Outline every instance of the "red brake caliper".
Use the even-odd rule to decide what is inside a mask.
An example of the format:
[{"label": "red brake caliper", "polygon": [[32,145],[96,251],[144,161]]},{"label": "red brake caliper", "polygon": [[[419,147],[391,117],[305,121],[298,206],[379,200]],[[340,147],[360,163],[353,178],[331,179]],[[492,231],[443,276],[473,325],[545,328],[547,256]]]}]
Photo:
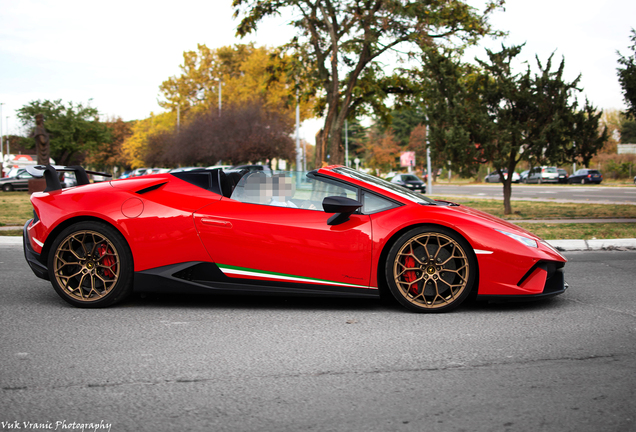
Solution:
[{"label": "red brake caliper", "polygon": [[[102,265],[109,268],[104,268],[104,275],[109,278],[114,277],[114,273],[109,269],[115,264],[115,260],[112,255],[113,251],[104,244],[101,244],[98,249],[99,257],[104,257],[102,260]],[[112,270],[117,271],[117,269],[115,268]],[[107,254],[108,252],[108,256],[103,256]]]},{"label": "red brake caliper", "polygon": [[[404,272],[404,279],[407,283],[411,283],[415,281],[417,277],[416,271],[412,270]],[[410,256],[407,256],[404,261],[404,267],[409,268],[415,267],[416,262],[414,258]],[[416,295],[418,290],[417,283],[410,285],[409,290],[412,294]]]}]

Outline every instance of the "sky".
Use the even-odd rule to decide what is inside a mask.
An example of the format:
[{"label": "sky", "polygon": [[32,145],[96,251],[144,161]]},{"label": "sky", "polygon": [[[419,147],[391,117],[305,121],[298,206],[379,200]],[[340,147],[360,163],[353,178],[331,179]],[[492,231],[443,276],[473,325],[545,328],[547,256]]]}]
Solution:
[{"label": "sky", "polygon": [[[18,134],[23,131],[14,111],[32,101],[45,99],[87,104],[97,108],[102,118],[121,117],[125,120],[141,119],[162,111],[157,102],[160,84],[170,77],[179,75],[184,51],[195,50],[200,42],[211,48],[254,41],[258,45],[277,46],[286,43],[294,34],[285,17],[271,19],[261,24],[257,33],[243,39],[236,38],[231,0],[156,2],[141,0],[98,2],[67,0],[0,0],[0,97],[3,133]],[[580,74],[583,93],[597,107],[603,109],[626,109],[616,75],[617,51],[628,54],[630,29],[636,26],[636,0],[508,0],[504,11],[495,12],[490,20],[494,28],[508,32],[506,45],[525,43],[521,57],[534,65],[535,54],[543,61],[554,51],[557,61],[565,58],[565,79],[572,80]],[[320,120],[307,120],[301,129],[301,137],[311,142],[320,124]],[[469,51],[468,56],[486,58],[483,47],[498,48],[503,40],[486,40],[480,46]],[[468,3],[481,9],[484,0],[469,0]]]}]

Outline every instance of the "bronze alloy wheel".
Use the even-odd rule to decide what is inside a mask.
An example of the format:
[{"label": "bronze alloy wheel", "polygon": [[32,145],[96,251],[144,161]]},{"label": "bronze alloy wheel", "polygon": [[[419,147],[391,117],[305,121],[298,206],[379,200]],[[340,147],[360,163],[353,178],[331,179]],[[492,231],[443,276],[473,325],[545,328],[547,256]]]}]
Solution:
[{"label": "bronze alloy wheel", "polygon": [[476,267],[473,252],[465,241],[454,233],[441,228],[413,230],[400,238],[393,247],[390,253],[386,272],[390,288],[397,300],[409,309],[422,312],[430,312],[448,310],[456,307],[468,296],[475,278]]},{"label": "bronze alloy wheel", "polygon": [[132,258],[129,248],[119,233],[111,227],[99,222],[81,222],[68,228],[61,233],[53,244],[49,258],[49,271],[54,288],[63,299],[76,306],[83,307],[102,307],[115,303],[127,295],[132,285]]}]

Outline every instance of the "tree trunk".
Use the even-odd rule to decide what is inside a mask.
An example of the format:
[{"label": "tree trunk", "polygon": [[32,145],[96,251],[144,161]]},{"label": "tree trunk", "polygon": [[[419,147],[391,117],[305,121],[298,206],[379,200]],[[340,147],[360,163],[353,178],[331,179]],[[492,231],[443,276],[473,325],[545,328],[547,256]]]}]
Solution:
[{"label": "tree trunk", "polygon": [[504,207],[504,215],[508,215],[512,214],[511,203],[511,191],[512,177],[512,173],[509,173],[508,178],[503,180],[503,185]]},{"label": "tree trunk", "polygon": [[315,136],[315,144],[316,142],[315,151],[315,155],[314,168],[321,168],[323,159],[324,151],[325,144],[323,140],[323,129],[320,129]]}]

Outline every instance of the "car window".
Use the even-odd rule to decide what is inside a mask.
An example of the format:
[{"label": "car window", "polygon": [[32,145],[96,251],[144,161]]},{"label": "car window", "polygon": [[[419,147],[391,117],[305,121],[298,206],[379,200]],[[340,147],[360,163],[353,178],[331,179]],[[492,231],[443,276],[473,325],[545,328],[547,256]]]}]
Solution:
[{"label": "car window", "polygon": [[435,201],[418,193],[412,192],[400,186],[391,183],[369,174],[346,167],[339,167],[332,170],[339,174],[363,181],[379,188],[392,193],[410,201],[420,204],[429,204],[436,205]]},{"label": "car window", "polygon": [[379,196],[375,194],[365,191],[362,195],[362,199],[363,205],[362,210],[363,214],[371,214],[380,212],[397,206],[397,204],[385,198]]},{"label": "car window", "polygon": [[557,169],[554,167],[546,167],[544,170],[544,172],[551,173],[557,173]]},{"label": "car window", "polygon": [[419,181],[419,179],[414,175],[403,175],[402,178],[403,181]]},{"label": "car window", "polygon": [[590,170],[589,169],[588,174],[599,174],[599,171],[597,170]]},{"label": "car window", "polygon": [[305,172],[286,172],[270,175],[260,172],[252,172],[242,177],[232,193],[231,198],[241,202],[273,206],[323,211],[322,202],[325,197],[332,196],[340,196],[358,200],[358,189],[351,186]]}]

